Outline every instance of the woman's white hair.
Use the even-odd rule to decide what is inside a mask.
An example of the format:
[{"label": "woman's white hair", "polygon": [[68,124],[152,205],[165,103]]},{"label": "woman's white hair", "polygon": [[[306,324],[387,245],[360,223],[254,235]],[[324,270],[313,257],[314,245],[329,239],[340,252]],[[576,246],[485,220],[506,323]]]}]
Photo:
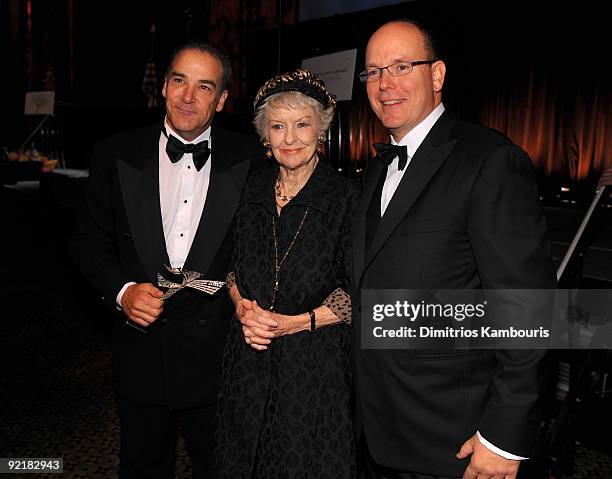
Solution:
[{"label": "woman's white hair", "polygon": [[320,102],[298,91],[286,91],[274,94],[269,97],[255,110],[253,123],[262,142],[268,140],[268,121],[267,114],[270,109],[276,109],[280,108],[293,109],[304,107],[312,107],[315,113],[314,117],[318,135],[327,132],[333,119],[335,107],[324,108]]}]

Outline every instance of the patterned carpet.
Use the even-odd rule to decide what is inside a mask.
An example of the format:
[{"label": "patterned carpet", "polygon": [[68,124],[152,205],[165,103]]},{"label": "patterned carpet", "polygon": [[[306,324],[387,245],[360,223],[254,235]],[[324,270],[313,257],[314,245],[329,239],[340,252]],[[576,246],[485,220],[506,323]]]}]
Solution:
[{"label": "patterned carpet", "polygon": [[[118,465],[119,426],[111,384],[110,325],[108,315],[97,300],[94,293],[80,278],[68,259],[65,240],[72,226],[72,216],[66,210],[46,208],[35,199],[0,188],[0,212],[8,228],[0,238],[0,250],[8,253],[0,264],[0,276],[4,280],[0,292],[0,424],[0,457],[64,457],[64,473],[61,477],[94,479],[116,477]],[[556,478],[612,478],[612,460],[589,443],[588,447],[579,446],[567,472]],[[190,468],[183,441],[179,435],[176,478],[190,478]],[[609,441],[605,432],[594,443]],[[60,477],[48,474],[37,477]]]},{"label": "patterned carpet", "polygon": [[[102,311],[89,316],[69,302],[48,294],[37,288],[13,294],[4,301],[2,337],[8,338],[3,349],[0,370],[0,390],[4,392],[0,413],[2,457],[64,457],[64,478],[116,478],[118,465],[119,424],[111,384],[111,365],[109,331]],[[190,469],[181,440],[178,446],[177,478],[190,477]]]}]

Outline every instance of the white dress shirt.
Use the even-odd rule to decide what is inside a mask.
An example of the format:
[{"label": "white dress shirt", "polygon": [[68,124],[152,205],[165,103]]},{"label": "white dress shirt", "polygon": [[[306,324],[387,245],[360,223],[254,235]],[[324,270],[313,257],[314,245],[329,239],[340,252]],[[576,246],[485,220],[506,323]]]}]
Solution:
[{"label": "white dress shirt", "polygon": [[[196,232],[204,206],[209,185],[211,166],[210,158],[199,172],[195,167],[192,153],[185,154],[177,163],[172,163],[166,153],[167,138],[161,133],[159,143],[159,182],[161,214],[167,250],[170,262],[170,266],[178,268],[184,265]],[[184,144],[191,143],[195,144],[207,140],[211,149],[211,127],[191,142],[186,142],[170,128],[166,120],[165,124],[167,133],[174,136]]]},{"label": "white dress shirt", "polygon": [[[399,158],[396,156],[387,168],[387,172],[381,195],[381,217],[383,216],[408,167],[412,158],[419,147],[436,122],[445,110],[444,106],[441,102],[425,119],[409,132],[397,143],[391,136],[391,143],[395,145],[406,146],[408,155],[408,162],[403,170],[398,170]],[[477,430],[477,436],[480,442],[491,451],[507,459],[520,460],[529,459],[509,453],[497,447],[488,441]]]},{"label": "white dress shirt", "polygon": [[383,216],[389,204],[407,169],[414,154],[438,119],[443,113],[445,109],[441,102],[425,119],[409,132],[397,143],[391,136],[391,143],[395,145],[406,146],[408,155],[408,162],[402,171],[398,170],[399,158],[396,156],[387,168],[387,173],[381,195],[381,217]]},{"label": "white dress shirt", "polygon": [[[160,205],[166,248],[171,266],[177,268],[184,265],[198,227],[206,199],[209,185],[212,159],[208,160],[198,172],[193,162],[193,155],[189,153],[184,154],[180,160],[175,163],[171,162],[166,152],[167,137],[161,132],[159,140],[159,181]],[[172,135],[183,143],[197,143],[208,140],[211,150],[211,127],[191,142],[186,141],[173,131],[166,120],[164,124],[168,135]],[[137,283],[129,282],[124,285],[119,292],[115,300],[120,307],[123,294],[129,285]]]}]

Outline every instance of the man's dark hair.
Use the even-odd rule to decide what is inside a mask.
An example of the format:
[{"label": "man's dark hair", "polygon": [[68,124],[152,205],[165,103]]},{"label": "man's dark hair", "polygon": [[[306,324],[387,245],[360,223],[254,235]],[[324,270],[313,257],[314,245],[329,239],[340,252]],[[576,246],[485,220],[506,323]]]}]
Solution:
[{"label": "man's dark hair", "polygon": [[440,59],[438,55],[439,54],[438,43],[436,38],[432,31],[424,25],[418,21],[406,18],[399,18],[385,23],[383,26],[388,24],[395,23],[403,23],[414,26],[422,35],[427,56],[429,57],[428,60],[436,60]]},{"label": "man's dark hair", "polygon": [[219,94],[227,88],[231,74],[231,63],[228,57],[214,46],[206,42],[200,41],[192,41],[178,46],[173,52],[170,57],[167,69],[165,75],[165,81],[167,81],[171,73],[174,61],[177,56],[184,51],[189,50],[195,50],[203,53],[207,53],[213,56],[220,62],[222,69],[222,77],[219,90]]}]

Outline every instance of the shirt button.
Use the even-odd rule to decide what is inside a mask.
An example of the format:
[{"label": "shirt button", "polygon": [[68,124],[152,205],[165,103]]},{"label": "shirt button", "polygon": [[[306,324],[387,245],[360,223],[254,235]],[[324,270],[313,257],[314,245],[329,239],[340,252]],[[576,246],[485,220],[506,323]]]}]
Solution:
[{"label": "shirt button", "polygon": [[188,169],[191,169],[191,166],[187,166]]},{"label": "shirt button", "polygon": [[180,237],[183,237],[184,236],[182,232],[180,235]]},{"label": "shirt button", "polygon": [[184,200],[185,205],[187,202],[187,200]]},{"label": "shirt button", "polygon": [[207,320],[203,319],[198,319],[197,322],[200,326],[205,326],[207,324]]}]

